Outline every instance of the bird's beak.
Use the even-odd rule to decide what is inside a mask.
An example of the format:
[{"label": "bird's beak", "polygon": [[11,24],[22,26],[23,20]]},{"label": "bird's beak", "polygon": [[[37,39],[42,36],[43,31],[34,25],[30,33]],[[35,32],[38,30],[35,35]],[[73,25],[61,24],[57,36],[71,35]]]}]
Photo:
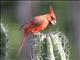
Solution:
[{"label": "bird's beak", "polygon": [[56,25],[56,20],[52,20],[51,23],[51,24]]}]

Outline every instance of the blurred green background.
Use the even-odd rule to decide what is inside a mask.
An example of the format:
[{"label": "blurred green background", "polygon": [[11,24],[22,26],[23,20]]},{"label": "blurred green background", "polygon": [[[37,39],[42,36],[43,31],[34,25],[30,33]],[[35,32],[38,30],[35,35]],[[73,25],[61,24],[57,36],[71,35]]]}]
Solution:
[{"label": "blurred green background", "polygon": [[[50,25],[43,31],[40,32],[45,33],[53,31],[59,31],[65,34],[68,39],[69,39],[70,43],[69,43],[71,47],[70,54],[70,60],[77,60],[76,54],[76,50],[75,46],[76,48],[75,40],[73,39],[74,35],[73,36],[74,32],[73,34],[74,23],[73,25],[70,13],[71,12],[70,8],[71,10],[71,5],[69,4],[73,4],[72,2],[62,1],[25,1],[27,2],[21,1],[12,1],[14,2],[7,1],[3,1],[5,2],[1,2],[1,21],[3,24],[8,25],[8,35],[7,50],[7,60],[17,60],[17,53],[18,47],[22,39],[22,32],[23,31],[19,30],[19,28],[27,19],[28,21],[27,17],[30,18],[34,16],[43,14],[48,12],[49,10],[49,5],[52,5],[54,9],[56,17],[57,17],[57,24],[55,26],[51,25]],[[27,14],[24,14],[24,10],[25,12]]]}]

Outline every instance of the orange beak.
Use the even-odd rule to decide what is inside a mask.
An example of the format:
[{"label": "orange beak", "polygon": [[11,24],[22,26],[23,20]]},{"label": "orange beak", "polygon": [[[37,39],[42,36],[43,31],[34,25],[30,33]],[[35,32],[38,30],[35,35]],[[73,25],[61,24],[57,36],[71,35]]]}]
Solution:
[{"label": "orange beak", "polygon": [[56,20],[52,20],[51,23],[52,25],[56,25]]}]

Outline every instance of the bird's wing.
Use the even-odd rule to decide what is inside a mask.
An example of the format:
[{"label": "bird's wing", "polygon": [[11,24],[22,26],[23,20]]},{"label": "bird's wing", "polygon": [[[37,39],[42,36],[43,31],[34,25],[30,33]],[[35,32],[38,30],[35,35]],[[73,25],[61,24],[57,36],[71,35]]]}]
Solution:
[{"label": "bird's wing", "polygon": [[42,24],[43,23],[43,19],[35,18],[34,18],[31,22],[33,26],[38,26]]},{"label": "bird's wing", "polygon": [[35,27],[41,25],[44,21],[44,20],[39,18],[37,19],[38,18],[33,18],[31,21],[27,22],[26,22],[20,27],[23,29],[25,29]]}]

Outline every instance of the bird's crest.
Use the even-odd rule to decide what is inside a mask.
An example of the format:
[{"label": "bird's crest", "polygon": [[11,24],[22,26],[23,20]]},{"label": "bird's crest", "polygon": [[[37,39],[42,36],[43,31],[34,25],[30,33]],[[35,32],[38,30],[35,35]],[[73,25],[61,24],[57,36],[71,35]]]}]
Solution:
[{"label": "bird's crest", "polygon": [[56,17],[52,6],[51,5],[49,6],[50,10],[50,16],[53,16],[55,19]]}]

